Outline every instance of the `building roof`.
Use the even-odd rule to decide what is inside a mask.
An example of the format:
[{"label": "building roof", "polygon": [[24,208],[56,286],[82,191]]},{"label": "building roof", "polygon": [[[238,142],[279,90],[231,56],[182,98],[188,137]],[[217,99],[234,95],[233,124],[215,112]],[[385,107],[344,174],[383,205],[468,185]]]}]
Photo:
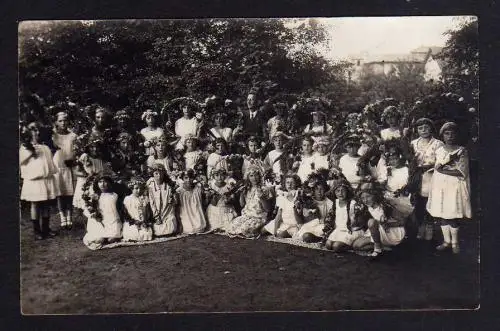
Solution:
[{"label": "building roof", "polygon": [[418,48],[411,51],[410,53],[426,53],[430,50],[429,49],[431,50],[431,54],[434,55],[438,54],[442,51],[443,47],[435,46],[422,46]]},{"label": "building roof", "polygon": [[427,54],[419,53],[412,53],[410,54],[389,54],[373,55],[366,59],[364,63],[399,63],[404,62],[409,63],[407,62],[414,63],[421,63],[425,62],[427,58]]}]

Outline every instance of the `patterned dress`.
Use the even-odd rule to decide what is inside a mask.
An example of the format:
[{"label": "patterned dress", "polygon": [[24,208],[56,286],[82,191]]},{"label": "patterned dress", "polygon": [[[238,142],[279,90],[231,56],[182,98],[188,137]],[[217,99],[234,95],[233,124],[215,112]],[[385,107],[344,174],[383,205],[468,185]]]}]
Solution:
[{"label": "patterned dress", "polygon": [[[443,142],[435,138],[431,138],[429,142],[425,144],[422,138],[417,138],[410,143],[412,147],[415,152],[415,156],[417,161],[417,167],[423,167],[434,166],[436,159],[436,150],[443,145]],[[427,171],[423,173],[421,181],[420,194],[423,197],[427,197],[429,193],[431,180],[433,175],[433,171]]]},{"label": "patterned dress", "polygon": [[[264,189],[253,187],[245,194],[246,200],[245,198],[246,203],[242,211],[242,215],[232,220],[226,232],[230,235],[247,238],[255,238],[259,236],[261,227],[266,223],[267,212],[264,208],[263,203],[258,197],[258,191]],[[264,191],[264,198],[269,197],[269,192]]]}]

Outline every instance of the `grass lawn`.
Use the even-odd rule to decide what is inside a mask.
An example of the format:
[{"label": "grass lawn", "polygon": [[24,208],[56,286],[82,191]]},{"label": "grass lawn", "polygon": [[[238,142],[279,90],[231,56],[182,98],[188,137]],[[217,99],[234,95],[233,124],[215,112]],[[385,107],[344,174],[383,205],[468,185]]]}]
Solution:
[{"label": "grass lawn", "polygon": [[[236,311],[307,311],[369,309],[415,309],[476,308],[479,302],[478,225],[471,222],[461,228],[461,255],[455,256],[448,252],[439,254],[422,242],[407,242],[377,261],[371,261],[365,257],[349,254],[342,255],[261,240],[243,240],[214,235],[193,236],[173,241],[142,246],[123,247],[92,252],[81,243],[84,231],[82,223],[71,231],[62,233],[57,238],[34,242],[31,227],[24,211],[21,223],[21,305],[23,314],[60,314],[183,312]],[[58,217],[54,217],[52,229],[57,229]]]}]

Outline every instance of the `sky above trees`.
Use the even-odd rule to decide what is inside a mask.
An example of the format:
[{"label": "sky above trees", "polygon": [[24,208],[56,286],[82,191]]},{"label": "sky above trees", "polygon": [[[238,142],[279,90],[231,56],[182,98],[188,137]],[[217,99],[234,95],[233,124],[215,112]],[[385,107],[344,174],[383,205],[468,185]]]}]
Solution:
[{"label": "sky above trees", "polygon": [[398,54],[407,53],[421,46],[444,46],[448,37],[444,32],[456,29],[461,21],[465,19],[471,19],[471,17],[447,16],[410,16],[408,17],[361,17],[321,18],[317,20],[326,27],[332,41],[329,49],[322,50],[325,56],[332,59],[343,58],[365,52],[369,54]]}]

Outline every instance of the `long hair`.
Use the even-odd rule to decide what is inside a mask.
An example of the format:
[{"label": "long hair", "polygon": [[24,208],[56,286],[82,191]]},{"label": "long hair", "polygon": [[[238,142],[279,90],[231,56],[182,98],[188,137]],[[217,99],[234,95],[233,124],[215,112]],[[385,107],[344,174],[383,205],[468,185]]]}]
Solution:
[{"label": "long hair", "polygon": [[100,196],[102,192],[101,191],[98,184],[100,182],[99,181],[103,180],[107,182],[108,184],[108,192],[113,192],[115,191],[113,179],[112,181],[111,177],[103,175],[101,175],[96,177],[92,185],[93,191]]}]

